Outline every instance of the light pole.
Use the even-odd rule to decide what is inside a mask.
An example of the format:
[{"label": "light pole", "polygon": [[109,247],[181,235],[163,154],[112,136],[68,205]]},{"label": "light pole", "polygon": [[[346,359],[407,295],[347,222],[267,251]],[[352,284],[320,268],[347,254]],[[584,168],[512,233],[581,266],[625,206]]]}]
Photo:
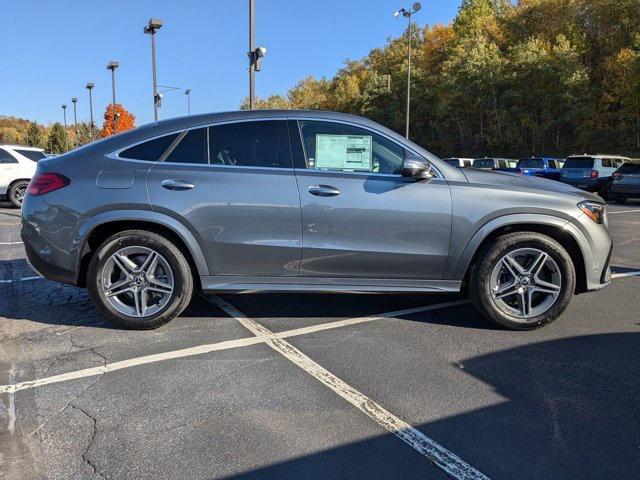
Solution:
[{"label": "light pole", "polygon": [[73,105],[74,121],[74,138],[75,140],[74,145],[77,146],[78,144],[78,138],[77,117],[77,111],[76,106],[78,98],[73,96],[71,100]]},{"label": "light pole", "polygon": [[92,101],[92,89],[94,88],[94,84],[92,82],[88,82],[86,85],[86,89],[88,90],[89,94],[90,117],[90,119],[89,133],[91,140],[93,136],[94,124],[93,114]]},{"label": "light pole", "polygon": [[112,102],[113,124],[113,134],[117,133],[117,117],[116,106],[115,83],[115,70],[119,67],[119,62],[115,61],[111,61],[107,64],[106,69],[111,70],[112,84]]},{"label": "light pole", "polygon": [[64,141],[64,145],[65,153],[67,150],[67,128],[66,111],[67,105],[62,103],[61,108],[63,109],[64,123],[64,134],[65,136]]},{"label": "light pole", "polygon": [[154,19],[152,18],[144,28],[143,33],[151,35],[152,64],[153,90],[154,118],[156,122],[158,119],[158,109],[161,105],[161,97],[157,91],[156,62],[156,51],[155,34],[162,26],[164,22],[160,19]]},{"label": "light pole", "polygon": [[419,2],[415,2],[412,6],[412,10],[407,10],[403,8],[393,13],[395,17],[401,15],[408,19],[408,64],[407,87],[406,110],[406,126],[405,137],[409,139],[410,109],[410,98],[411,76],[411,60],[412,26],[411,19],[412,15],[419,11],[421,9],[421,5]]},{"label": "light pole", "polygon": [[188,114],[189,116],[191,111],[190,106],[190,97],[191,89],[186,89],[184,92],[187,98]]},{"label": "light pole", "polygon": [[254,0],[249,0],[249,49],[248,53],[249,59],[249,109],[253,109],[255,101],[255,71],[261,71],[262,59],[268,50],[264,47],[255,47],[255,43],[254,39],[255,35],[254,6]]}]

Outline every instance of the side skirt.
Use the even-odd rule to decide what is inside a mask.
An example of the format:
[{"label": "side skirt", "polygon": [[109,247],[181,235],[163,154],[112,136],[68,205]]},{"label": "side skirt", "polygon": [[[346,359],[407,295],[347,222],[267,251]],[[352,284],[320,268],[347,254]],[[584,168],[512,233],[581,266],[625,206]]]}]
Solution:
[{"label": "side skirt", "polygon": [[412,280],[390,279],[348,278],[307,277],[259,277],[237,276],[200,276],[203,292],[229,291],[238,292],[257,291],[320,292],[421,292],[444,293],[456,293],[460,291],[462,281],[446,280]]}]

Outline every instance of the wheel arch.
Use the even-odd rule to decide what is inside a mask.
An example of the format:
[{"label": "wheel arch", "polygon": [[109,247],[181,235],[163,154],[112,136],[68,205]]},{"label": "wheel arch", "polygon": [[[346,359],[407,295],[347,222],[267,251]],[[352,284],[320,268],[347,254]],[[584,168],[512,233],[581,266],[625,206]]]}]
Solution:
[{"label": "wheel arch", "polygon": [[82,245],[79,249],[77,285],[82,287],[86,286],[86,275],[89,263],[93,253],[105,239],[116,233],[129,229],[146,230],[162,235],[173,242],[184,254],[190,266],[196,287],[200,289],[200,276],[209,275],[209,269],[204,255],[199,243],[195,237],[186,227],[176,220],[160,213],[148,211],[134,211],[130,212],[106,212],[93,217],[91,221],[83,225],[79,232],[79,237],[83,239]]},{"label": "wheel arch", "polygon": [[591,250],[585,237],[571,222],[560,218],[544,215],[514,215],[495,219],[487,223],[476,232],[468,243],[458,262],[454,275],[454,279],[463,281],[463,285],[467,283],[470,270],[476,260],[485,247],[493,242],[498,237],[507,233],[529,231],[543,234],[557,241],[567,252],[571,258],[576,272],[576,284],[575,293],[581,293],[587,291],[587,279],[585,261],[585,257]]}]

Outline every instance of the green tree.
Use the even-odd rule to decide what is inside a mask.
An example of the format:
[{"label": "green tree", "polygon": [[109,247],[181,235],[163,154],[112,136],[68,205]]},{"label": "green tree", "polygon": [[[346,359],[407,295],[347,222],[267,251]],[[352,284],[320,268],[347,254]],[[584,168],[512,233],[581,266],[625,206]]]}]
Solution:
[{"label": "green tree", "polygon": [[63,126],[58,122],[53,124],[50,130],[47,142],[50,152],[58,154],[63,153],[68,150],[69,143],[68,140],[68,136]]},{"label": "green tree", "polygon": [[36,122],[31,122],[27,131],[26,140],[28,145],[34,147],[38,147],[41,145],[42,137],[42,130]]}]

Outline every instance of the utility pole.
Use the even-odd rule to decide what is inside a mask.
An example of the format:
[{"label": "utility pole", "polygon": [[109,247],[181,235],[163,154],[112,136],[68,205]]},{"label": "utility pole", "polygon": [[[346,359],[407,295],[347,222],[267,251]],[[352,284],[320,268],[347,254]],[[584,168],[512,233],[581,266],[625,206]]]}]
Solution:
[{"label": "utility pole", "polygon": [[411,64],[412,42],[412,23],[411,19],[412,15],[419,11],[421,9],[421,5],[419,2],[415,2],[412,6],[412,10],[408,10],[403,8],[393,13],[395,17],[401,15],[408,19],[408,63],[407,86],[406,109],[406,118],[405,137],[409,140],[410,110],[410,101],[411,79]]}]

